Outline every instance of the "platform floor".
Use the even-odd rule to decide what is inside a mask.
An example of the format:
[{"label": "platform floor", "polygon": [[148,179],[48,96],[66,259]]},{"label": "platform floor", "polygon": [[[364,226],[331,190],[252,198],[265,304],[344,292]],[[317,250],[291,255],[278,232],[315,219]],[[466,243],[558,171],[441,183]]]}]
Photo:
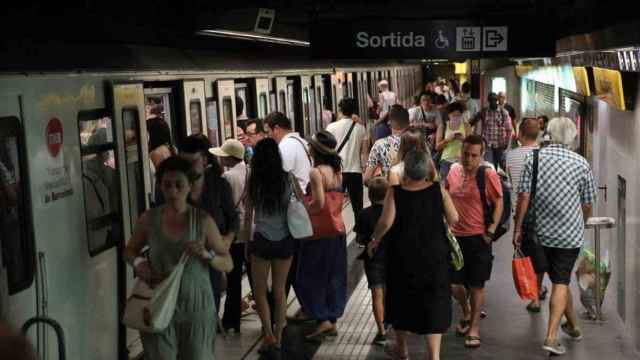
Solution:
[{"label": "platform floor", "polygon": [[[455,336],[453,326],[443,338],[442,359],[467,359],[471,360],[498,359],[542,359],[548,356],[540,348],[545,333],[548,311],[548,301],[544,301],[542,313],[530,314],[525,310],[526,302],[520,300],[515,293],[511,272],[512,247],[510,233],[494,245],[495,260],[491,279],[488,283],[485,308],[489,316],[481,322],[482,347],[478,349],[466,349],[463,345],[463,339]],[[383,347],[370,344],[377,331],[371,310],[371,299],[360,261],[354,258],[361,251],[353,241],[353,233],[348,238],[350,296],[344,316],[338,322],[339,337],[321,344],[305,342],[303,333],[310,327],[291,323],[286,327],[281,359],[322,359],[391,359]],[[571,342],[563,335],[559,338],[567,347],[567,354],[561,358],[576,360],[615,360],[640,359],[640,354],[633,349],[613,308],[609,307],[605,298],[604,312],[609,318],[605,323],[597,324],[589,321],[581,320],[584,338],[581,342]],[[260,344],[260,324],[256,313],[243,317],[241,333],[218,337],[216,341],[216,359],[261,359],[256,350]],[[427,359],[423,337],[412,335],[410,339],[410,353],[412,359]],[[299,306],[292,291],[288,315],[298,312]],[[344,211],[347,224],[353,224],[353,216],[349,207]],[[574,302],[578,311],[583,311],[578,297],[574,295]],[[460,317],[457,305],[454,309],[454,322]],[[550,289],[550,283],[545,279],[546,284]],[[573,292],[578,294],[574,284]],[[608,292],[607,297],[613,296]]]}]

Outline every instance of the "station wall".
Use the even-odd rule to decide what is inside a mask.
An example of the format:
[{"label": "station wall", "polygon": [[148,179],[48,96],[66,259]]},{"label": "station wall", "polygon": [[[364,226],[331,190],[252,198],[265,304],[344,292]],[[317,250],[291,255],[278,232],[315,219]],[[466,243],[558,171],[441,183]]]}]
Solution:
[{"label": "station wall", "polygon": [[[601,231],[602,255],[604,259],[607,253],[612,265],[612,274],[604,301],[605,315],[610,318],[620,319],[636,348],[640,351],[640,275],[640,244],[637,240],[640,233],[640,161],[640,112],[622,111],[592,96],[588,105],[594,121],[593,152],[593,170],[598,187],[606,186],[607,192],[606,201],[602,189],[598,190],[598,201],[593,215],[612,217],[617,221],[616,227],[610,230]],[[593,230],[587,230],[587,246],[593,247]],[[622,210],[624,204],[626,222],[621,218]],[[624,196],[620,187],[626,181]]]}]

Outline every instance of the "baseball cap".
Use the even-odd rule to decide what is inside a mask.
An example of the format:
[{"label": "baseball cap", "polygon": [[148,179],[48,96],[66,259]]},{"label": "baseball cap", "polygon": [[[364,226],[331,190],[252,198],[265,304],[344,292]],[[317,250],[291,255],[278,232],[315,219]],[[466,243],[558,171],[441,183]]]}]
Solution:
[{"label": "baseball cap", "polygon": [[230,156],[240,160],[244,160],[245,149],[243,144],[239,141],[235,139],[228,139],[224,141],[221,147],[210,148],[209,152],[216,156],[221,157],[228,157]]}]

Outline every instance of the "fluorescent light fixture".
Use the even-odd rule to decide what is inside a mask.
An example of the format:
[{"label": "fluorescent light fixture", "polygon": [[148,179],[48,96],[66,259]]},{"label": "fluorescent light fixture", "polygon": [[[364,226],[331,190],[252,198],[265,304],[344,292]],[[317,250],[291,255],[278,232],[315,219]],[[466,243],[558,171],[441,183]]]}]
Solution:
[{"label": "fluorescent light fixture", "polygon": [[306,47],[310,47],[310,43],[311,42],[287,38],[277,37],[269,35],[258,34],[249,32],[213,29],[214,30],[200,30],[195,33],[198,35],[211,36],[216,37],[229,38],[261,42],[265,42],[297,46]]}]

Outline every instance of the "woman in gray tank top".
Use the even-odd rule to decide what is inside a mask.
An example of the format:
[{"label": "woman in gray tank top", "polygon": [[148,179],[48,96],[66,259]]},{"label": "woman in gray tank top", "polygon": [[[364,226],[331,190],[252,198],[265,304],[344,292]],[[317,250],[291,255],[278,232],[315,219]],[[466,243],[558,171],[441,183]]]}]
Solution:
[{"label": "woman in gray tank top", "polygon": [[[166,204],[147,211],[140,216],[125,250],[125,259],[133,266],[136,276],[149,283],[159,282],[171,273],[185,251],[190,255],[183,272],[175,313],[168,327],[159,333],[150,333],[140,332],[146,358],[157,360],[174,360],[178,359],[207,360],[214,359],[213,342],[215,334],[215,307],[208,269],[216,255],[226,255],[228,251],[213,219],[204,211],[194,208],[187,204],[187,196],[196,177],[191,170],[191,165],[188,161],[173,155],[163,161],[158,168],[157,176]],[[147,258],[141,257],[141,251],[146,245],[150,246]],[[193,216],[197,224],[194,235],[190,226]]]}]

